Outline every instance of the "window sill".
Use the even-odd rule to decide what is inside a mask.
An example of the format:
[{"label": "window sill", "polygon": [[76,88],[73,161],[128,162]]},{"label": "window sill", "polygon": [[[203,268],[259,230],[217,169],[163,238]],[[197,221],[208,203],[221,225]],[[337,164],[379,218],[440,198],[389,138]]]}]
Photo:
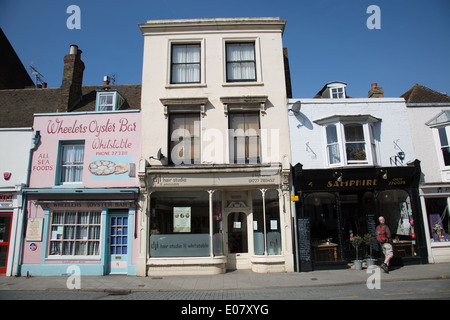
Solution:
[{"label": "window sill", "polygon": [[57,189],[61,189],[68,188],[66,189],[81,188],[79,189],[84,188],[84,185],[81,183],[77,184],[73,183],[75,184],[66,184],[54,185],[53,188]]},{"label": "window sill", "polygon": [[188,88],[192,88],[207,87],[207,84],[205,83],[182,83],[180,84],[168,84],[164,87],[167,89]]},{"label": "window sill", "polygon": [[262,82],[257,82],[251,81],[247,82],[245,81],[240,81],[242,82],[236,81],[238,82],[227,82],[222,84],[223,87],[234,87],[239,86],[237,87],[248,86],[262,86],[265,84]]}]

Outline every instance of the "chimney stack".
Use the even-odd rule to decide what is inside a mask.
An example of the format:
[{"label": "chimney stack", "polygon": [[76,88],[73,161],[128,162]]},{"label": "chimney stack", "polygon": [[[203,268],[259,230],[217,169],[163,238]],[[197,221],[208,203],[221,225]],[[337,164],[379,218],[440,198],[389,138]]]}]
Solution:
[{"label": "chimney stack", "polygon": [[371,89],[368,93],[368,97],[371,98],[383,98],[384,96],[384,90],[380,87],[377,86],[377,83],[372,83],[371,85]]},{"label": "chimney stack", "polygon": [[71,45],[70,48],[69,54],[65,55],[64,60],[64,64],[63,77],[61,87],[61,92],[60,109],[70,111],[74,106],[78,102],[82,96],[82,84],[83,74],[85,67],[84,63],[81,59],[81,55],[82,51],[78,49],[78,45]]},{"label": "chimney stack", "polygon": [[110,80],[109,76],[104,76],[104,85],[107,86],[110,84]]}]

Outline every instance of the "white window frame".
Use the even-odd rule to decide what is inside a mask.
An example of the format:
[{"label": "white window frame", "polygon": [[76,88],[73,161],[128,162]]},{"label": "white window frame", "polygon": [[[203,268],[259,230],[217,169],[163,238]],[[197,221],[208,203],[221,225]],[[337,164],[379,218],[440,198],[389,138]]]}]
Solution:
[{"label": "white window frame", "polygon": [[[102,214],[101,210],[84,210],[69,209],[65,210],[54,210],[51,214],[49,230],[49,240],[47,258],[54,258],[69,257],[71,258],[80,257],[99,258],[101,254],[102,230]],[[87,253],[91,249],[95,249],[95,254],[78,254],[76,250],[84,247]],[[69,247],[72,254],[62,254],[64,250],[64,244],[71,244]],[[96,247],[88,247],[94,243],[98,243]],[[69,220],[69,214],[74,218]],[[60,214],[57,218],[56,214]]]},{"label": "white window frame", "polygon": [[[64,141],[60,142],[58,167],[58,185],[81,185],[83,181],[84,162],[85,150],[85,141]],[[64,148],[69,147],[80,146],[81,144],[83,147],[83,162],[74,162],[66,164],[63,164],[64,160]],[[81,167],[81,179],[76,181],[65,181],[63,174],[63,167]]]},{"label": "white window frame", "polygon": [[[349,121],[333,121],[322,123],[323,129],[323,134],[324,156],[326,166],[331,167],[356,166],[372,166],[377,164],[378,162],[376,151],[377,148],[375,140],[373,136],[373,124],[368,121],[355,121],[351,120]],[[363,129],[365,149],[366,156],[366,160],[349,160],[347,157],[346,146],[347,142],[345,138],[345,126],[350,124],[362,125]],[[326,128],[331,125],[336,125],[337,140],[338,138],[337,144],[339,147],[339,152],[340,162],[332,163],[329,158],[328,148],[329,144],[327,140],[327,135]]]},{"label": "white window frame", "polygon": [[450,145],[450,124],[446,124],[446,125],[437,126],[432,128],[435,141],[436,150],[437,152],[438,160],[441,170],[446,170],[446,171],[450,170],[450,165],[445,165],[444,157],[442,151],[443,145],[442,147],[439,133],[439,129],[444,127],[447,137],[447,139]]},{"label": "white window frame", "polygon": [[[119,110],[125,100],[118,92],[114,90],[108,91],[109,90],[106,90],[102,91],[98,91],[96,97],[96,111],[99,112],[107,112]],[[102,97],[104,97],[105,96],[111,96],[112,98],[112,102],[107,104],[101,104]]]},{"label": "white window frame", "polygon": [[330,88],[330,98],[335,99],[341,99],[345,98],[345,88],[342,86],[338,87]]}]

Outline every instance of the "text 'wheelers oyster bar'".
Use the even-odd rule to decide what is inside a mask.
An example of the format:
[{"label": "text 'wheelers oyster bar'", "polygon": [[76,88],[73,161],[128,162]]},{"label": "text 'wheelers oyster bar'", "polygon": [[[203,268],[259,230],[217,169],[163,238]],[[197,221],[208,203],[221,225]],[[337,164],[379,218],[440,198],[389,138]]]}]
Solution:
[{"label": "text 'wheelers oyster bar'", "polygon": [[[356,253],[351,241],[354,236],[358,235],[362,237],[367,234],[374,234],[379,216],[384,216],[392,233],[394,252],[394,263],[426,262],[427,258],[427,253],[418,192],[418,186],[420,178],[420,161],[416,161],[406,166],[394,167],[315,169],[303,170],[302,165],[298,163],[294,168],[294,184],[299,200],[296,204],[297,223],[298,261],[301,271],[347,263],[355,259]],[[361,246],[358,257],[370,257],[369,246]],[[382,253],[376,241],[373,241],[373,258],[377,258]]]},{"label": "text 'wheelers oyster bar'", "polygon": [[136,275],[136,257],[138,242],[138,235],[136,229],[136,220],[139,213],[137,202],[139,194],[136,166],[140,155],[140,111],[136,110],[123,111],[43,114],[36,114],[33,127],[40,140],[33,152],[30,170],[30,187],[26,191],[26,210],[22,227],[24,236],[22,254],[19,266],[21,275],[56,275],[67,274],[70,266],[77,265],[83,275],[121,274]]}]

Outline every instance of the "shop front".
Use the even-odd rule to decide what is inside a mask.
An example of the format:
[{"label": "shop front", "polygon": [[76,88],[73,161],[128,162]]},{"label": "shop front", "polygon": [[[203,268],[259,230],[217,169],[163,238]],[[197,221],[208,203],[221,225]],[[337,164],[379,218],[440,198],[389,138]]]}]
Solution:
[{"label": "shop front", "polygon": [[145,264],[147,275],[176,274],[212,274],[223,273],[231,269],[250,269],[256,272],[272,272],[293,271],[293,261],[290,220],[289,197],[289,189],[283,187],[281,167],[268,173],[261,172],[261,166],[232,166],[222,165],[214,168],[198,166],[188,168],[184,167],[164,168],[149,167],[146,179],[148,193],[147,198],[147,222],[149,227],[148,244],[148,253]]},{"label": "shop front", "polygon": [[427,236],[427,245],[429,253],[429,263],[446,263],[450,262],[450,212],[449,208],[450,194],[450,186],[444,182],[440,184],[424,184],[420,186],[420,197],[424,218],[425,229]]},{"label": "shop front", "polygon": [[16,192],[0,192],[0,275],[10,274],[10,272],[7,272],[8,266],[11,268],[11,262],[9,257],[11,256],[10,252],[14,252],[13,248],[14,238],[10,236],[14,232],[14,228],[12,231],[13,223],[13,217],[17,218],[17,214],[14,214],[15,207],[13,202],[17,202],[15,198],[17,197]]},{"label": "shop front", "polygon": [[43,276],[72,274],[75,265],[80,275],[96,275],[117,274],[136,275],[136,262],[132,254],[137,250],[137,238],[135,225],[138,194],[137,189],[112,190],[66,191],[59,193],[50,193],[37,189],[30,189],[26,191],[28,198],[28,218],[24,227],[23,251],[20,274],[24,276],[36,275]]},{"label": "shop front", "polygon": [[[394,253],[393,263],[423,263],[427,261],[427,252],[418,191],[418,184],[420,176],[420,163],[417,161],[410,165],[401,167],[344,168],[303,170],[300,163],[294,167],[296,192],[299,196],[299,200],[296,204],[297,226],[297,261],[300,271],[309,271],[314,268],[344,266],[356,258],[356,250],[352,245],[353,237],[358,236],[363,237],[368,234],[374,235],[379,216],[384,216],[392,234]],[[376,240],[371,240],[372,251],[369,244],[358,247],[358,257],[369,258],[367,257],[380,258],[381,251]]]}]

